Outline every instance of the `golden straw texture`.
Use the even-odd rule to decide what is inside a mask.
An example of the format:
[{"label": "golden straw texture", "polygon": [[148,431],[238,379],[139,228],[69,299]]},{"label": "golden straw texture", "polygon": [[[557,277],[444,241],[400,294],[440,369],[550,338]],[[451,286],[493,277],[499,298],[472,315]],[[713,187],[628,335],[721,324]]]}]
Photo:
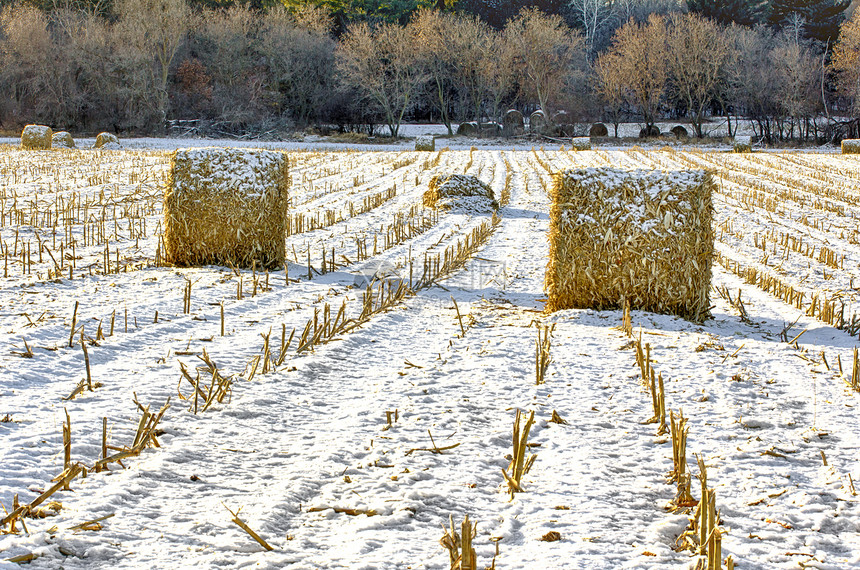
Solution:
[{"label": "golden straw texture", "polygon": [[285,153],[261,150],[206,148],[178,150],[173,153],[164,202],[164,237],[165,259],[168,263],[185,266],[217,264],[244,267],[273,268],[282,267],[285,260],[285,241],[289,183],[288,160]]},{"label": "golden straw texture", "polygon": [[709,317],[711,270],[714,248],[712,201],[713,182],[710,173],[703,171],[624,170],[609,168],[589,168],[557,172],[551,192],[549,261],[546,273],[547,311],[575,308],[621,308],[628,299],[632,308],[678,315],[696,322]]},{"label": "golden straw texture", "polygon": [[26,125],[22,131],[21,138],[21,148],[27,150],[42,150],[51,149],[52,145],[52,128],[41,125]]}]

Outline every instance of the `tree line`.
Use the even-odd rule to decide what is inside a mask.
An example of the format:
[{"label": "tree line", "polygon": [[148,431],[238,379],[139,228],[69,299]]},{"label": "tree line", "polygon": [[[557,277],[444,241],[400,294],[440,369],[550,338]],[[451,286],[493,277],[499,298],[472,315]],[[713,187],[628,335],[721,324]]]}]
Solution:
[{"label": "tree line", "polygon": [[528,113],[540,108],[558,124],[605,122],[616,127],[624,121],[640,121],[649,132],[659,120],[688,121],[695,136],[706,135],[708,122],[719,116],[733,131],[741,118],[751,120],[756,134],[768,140],[826,140],[857,135],[860,108],[860,10],[845,21],[846,2],[838,0],[727,0],[569,0],[561,6],[549,2],[496,2],[484,0],[396,0],[386,4],[355,0],[286,0],[276,5],[246,3],[218,4],[217,0],[113,0],[109,3],[57,0],[50,4],[6,4],[0,11],[0,128],[10,131],[32,121],[78,132],[109,130],[120,133],[164,133],[169,124],[215,135],[281,134],[310,126],[397,136],[405,120],[442,122],[452,134],[458,122],[498,122],[508,108]]}]

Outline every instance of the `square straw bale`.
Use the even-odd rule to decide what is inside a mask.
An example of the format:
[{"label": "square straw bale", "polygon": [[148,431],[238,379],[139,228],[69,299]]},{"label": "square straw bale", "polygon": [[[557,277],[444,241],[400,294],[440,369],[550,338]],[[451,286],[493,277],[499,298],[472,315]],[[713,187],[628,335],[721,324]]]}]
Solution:
[{"label": "square straw bale", "polygon": [[435,140],[433,136],[420,136],[416,139],[415,146],[415,151],[435,151]]},{"label": "square straw bale", "polygon": [[592,150],[591,139],[588,137],[575,137],[571,139],[571,150],[581,151]]},{"label": "square straw bale", "polygon": [[575,308],[620,309],[628,298],[632,308],[677,315],[696,322],[709,317],[711,272],[714,248],[712,193],[714,185],[710,173],[702,171],[625,170],[612,168],[589,168],[557,172],[551,192],[549,261],[545,278],[548,295],[547,311]]},{"label": "square straw bale", "polygon": [[284,153],[262,150],[217,148],[179,149],[173,153],[164,201],[164,235],[165,261],[183,267],[215,264],[249,268],[256,262],[257,268],[276,268],[284,265],[289,178],[288,159]]},{"label": "square straw bale", "polygon": [[860,154],[860,139],[844,139],[841,143],[841,150],[842,154]]},{"label": "square straw bale", "polygon": [[752,153],[752,136],[735,136],[733,140],[733,152],[738,153]]}]

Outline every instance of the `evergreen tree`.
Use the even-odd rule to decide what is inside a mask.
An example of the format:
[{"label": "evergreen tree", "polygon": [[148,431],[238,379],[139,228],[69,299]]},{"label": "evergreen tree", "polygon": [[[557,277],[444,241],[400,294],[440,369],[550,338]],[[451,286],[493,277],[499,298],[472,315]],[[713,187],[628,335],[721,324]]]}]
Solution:
[{"label": "evergreen tree", "polygon": [[802,24],[805,36],[823,42],[827,41],[834,42],[838,37],[840,26],[844,19],[844,12],[850,5],[850,0],[772,0],[768,20],[771,25],[778,30],[789,28]]},{"label": "evergreen tree", "polygon": [[735,23],[748,26],[752,26],[764,22],[768,9],[768,0],[687,0],[687,5],[690,12],[694,12],[724,25]]}]

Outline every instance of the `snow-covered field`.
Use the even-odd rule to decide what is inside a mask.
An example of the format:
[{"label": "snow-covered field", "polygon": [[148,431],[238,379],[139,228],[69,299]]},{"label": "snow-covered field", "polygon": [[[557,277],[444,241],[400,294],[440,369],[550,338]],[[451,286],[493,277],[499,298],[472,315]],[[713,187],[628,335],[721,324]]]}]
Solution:
[{"label": "snow-covered field", "polygon": [[[695,476],[697,454],[704,458],[724,530],[723,557],[731,555],[737,568],[848,568],[860,565],[860,507],[851,482],[860,478],[858,396],[849,386],[856,336],[844,330],[860,310],[860,159],[830,154],[776,153],[746,155],[662,150],[572,152],[555,147],[544,150],[356,151],[291,151],[291,215],[302,226],[287,237],[288,276],[214,267],[183,269],[157,266],[162,187],[169,163],[165,150],[6,152],[0,153],[0,235],[4,260],[0,297],[0,500],[7,510],[37,498],[64,469],[63,425],[70,417],[71,459],[90,470],[50,497],[60,512],[16,523],[16,533],[0,534],[0,569],[19,567],[7,559],[24,557],[32,568],[450,568],[447,551],[438,543],[450,518],[476,521],[478,568],[692,568],[692,552],[673,549],[692,514],[665,510],[674,496],[671,440],[651,423],[651,394],[641,385],[631,340],[620,331],[622,312],[582,310],[543,314],[550,174],[565,167],[712,168],[719,176],[715,221],[719,262],[714,264],[713,286],[741,298],[745,313],[713,291],[713,318],[701,324],[633,310],[632,321],[665,381],[666,407],[689,418],[688,465]],[[436,217],[415,205],[436,173],[472,173],[508,199],[495,225],[488,214],[445,212]],[[353,329],[297,352],[304,329],[327,310],[357,319],[362,311],[365,278],[382,270],[414,282],[416,290]],[[536,412],[529,440],[536,461],[512,501],[503,477],[512,453],[511,434],[516,409]],[[180,362],[194,375],[204,351],[232,383],[231,395],[196,413],[191,385],[181,374]],[[428,259],[482,226],[493,231],[463,267],[417,287]],[[156,412],[169,400],[154,446],[96,473],[106,417],[108,455],[132,446],[143,407]],[[537,325],[555,325],[546,383],[535,384]],[[295,336],[274,371],[255,364],[268,334],[273,357],[295,328]],[[67,399],[86,375],[81,326],[94,388]],[[780,291],[747,283],[750,268],[780,283]],[[231,520],[237,516],[273,548],[267,551]],[[190,312],[184,313],[184,290],[191,281]],[[825,299],[841,318],[822,313]],[[199,381],[208,386],[212,373],[204,368]],[[555,411],[567,424],[548,422]]]}]

